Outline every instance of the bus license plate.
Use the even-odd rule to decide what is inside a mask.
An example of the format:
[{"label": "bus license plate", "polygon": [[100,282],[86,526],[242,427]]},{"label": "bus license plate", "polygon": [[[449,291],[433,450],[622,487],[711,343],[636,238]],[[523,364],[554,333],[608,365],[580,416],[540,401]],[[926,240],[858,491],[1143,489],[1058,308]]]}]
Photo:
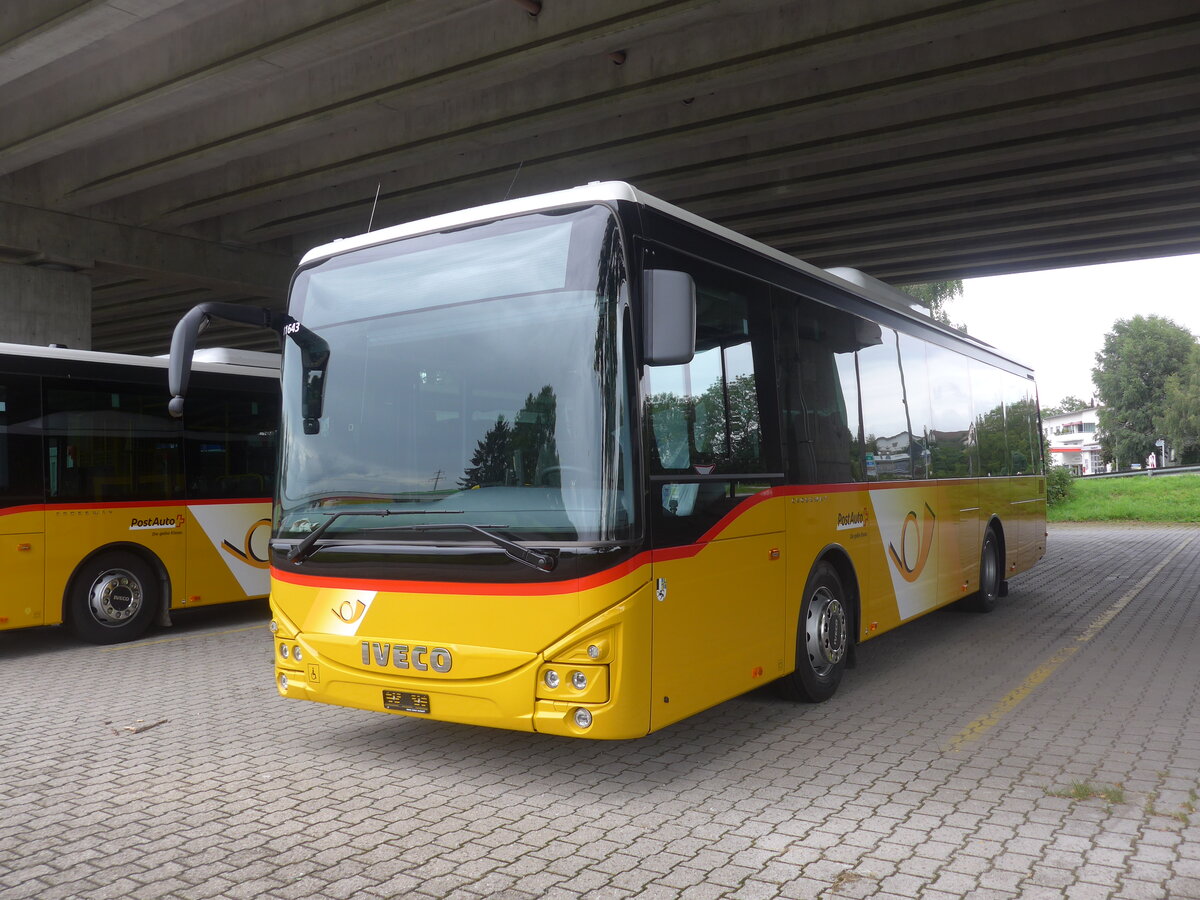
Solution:
[{"label": "bus license plate", "polygon": [[383,690],[383,707],[388,710],[426,714],[430,713],[430,699],[428,694],[395,691],[391,690]]}]

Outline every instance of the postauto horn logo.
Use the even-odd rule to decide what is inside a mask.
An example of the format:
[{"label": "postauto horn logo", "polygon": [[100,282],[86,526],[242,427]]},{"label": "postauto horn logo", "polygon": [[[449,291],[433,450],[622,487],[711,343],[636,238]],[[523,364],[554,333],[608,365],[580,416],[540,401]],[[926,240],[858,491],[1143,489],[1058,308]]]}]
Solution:
[{"label": "postauto horn logo", "polygon": [[[900,548],[898,552],[894,544],[889,543],[888,550],[891,561],[905,581],[912,583],[920,577],[928,560],[933,540],[936,522],[936,515],[926,502],[923,512],[923,518],[919,526],[917,513],[911,510],[906,514],[900,533]],[[910,548],[908,530],[910,526],[915,528],[919,527],[920,531],[914,542],[915,559],[910,559]]]}]

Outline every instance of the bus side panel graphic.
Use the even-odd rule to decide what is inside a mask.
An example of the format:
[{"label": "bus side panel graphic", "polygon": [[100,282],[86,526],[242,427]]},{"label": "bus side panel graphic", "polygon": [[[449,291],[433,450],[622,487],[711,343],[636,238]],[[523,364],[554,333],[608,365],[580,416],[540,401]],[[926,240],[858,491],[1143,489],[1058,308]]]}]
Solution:
[{"label": "bus side panel graphic", "polygon": [[930,504],[930,490],[926,488],[902,488],[902,489],[870,491],[870,499],[881,537],[889,574],[901,621],[928,611],[938,604],[938,562],[939,548],[937,518]]},{"label": "bus side panel graphic", "polygon": [[212,576],[218,571],[230,574],[245,597],[265,596],[269,590],[267,547],[270,530],[270,503],[261,501],[250,503],[209,504],[190,504],[188,511],[201,534],[193,533],[189,550],[189,593],[212,594],[212,587],[207,591],[199,589],[206,578],[205,570],[196,571],[197,567],[205,567]]}]

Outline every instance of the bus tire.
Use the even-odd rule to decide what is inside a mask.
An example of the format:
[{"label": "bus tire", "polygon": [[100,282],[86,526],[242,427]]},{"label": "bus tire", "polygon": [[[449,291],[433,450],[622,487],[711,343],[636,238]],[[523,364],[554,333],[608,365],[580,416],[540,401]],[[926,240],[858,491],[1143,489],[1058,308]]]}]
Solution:
[{"label": "bus tire", "polygon": [[779,680],[781,689],[787,699],[808,702],[823,702],[834,695],[845,670],[850,639],[851,612],[847,607],[847,596],[837,571],[829,562],[821,561],[814,566],[806,583],[797,626],[795,671]]},{"label": "bus tire", "polygon": [[1000,545],[995,531],[990,525],[985,532],[981,550],[979,572],[980,587],[976,593],[967,598],[965,605],[969,610],[982,613],[990,612],[995,609],[1000,592],[1001,578]]},{"label": "bus tire", "polygon": [[100,554],[84,563],[77,571],[68,590],[68,622],[75,635],[82,640],[97,644],[113,644],[131,640],[141,635],[152,622],[160,604],[159,582],[152,569],[141,557],[127,551],[109,551]]}]

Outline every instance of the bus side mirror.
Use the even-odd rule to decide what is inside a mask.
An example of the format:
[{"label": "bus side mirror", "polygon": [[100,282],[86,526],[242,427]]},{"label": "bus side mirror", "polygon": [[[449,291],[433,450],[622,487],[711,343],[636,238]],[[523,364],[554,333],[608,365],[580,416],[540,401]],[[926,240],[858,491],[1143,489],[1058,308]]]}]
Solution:
[{"label": "bus side mirror", "polygon": [[196,343],[199,335],[207,326],[211,318],[215,317],[279,331],[279,317],[269,309],[213,301],[197,305],[187,312],[176,325],[172,338],[168,371],[169,391],[172,396],[167,409],[172,417],[182,417]]},{"label": "bus side mirror", "polygon": [[691,362],[695,353],[696,313],[696,294],[694,281],[688,273],[673,270],[649,269],[644,272],[643,281],[644,326],[644,361],[649,365],[679,365]]}]

